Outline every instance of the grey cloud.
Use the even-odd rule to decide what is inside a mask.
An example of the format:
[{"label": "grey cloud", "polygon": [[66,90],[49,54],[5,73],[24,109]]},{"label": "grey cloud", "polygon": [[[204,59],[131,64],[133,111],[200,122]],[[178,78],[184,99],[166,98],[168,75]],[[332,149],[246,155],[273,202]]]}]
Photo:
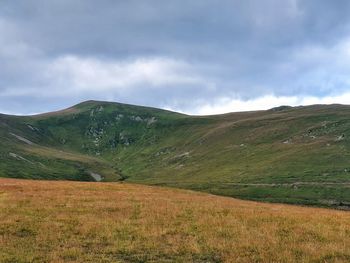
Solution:
[{"label": "grey cloud", "polygon": [[[50,110],[86,99],[105,99],[156,106],[170,106],[191,112],[194,97],[198,103],[210,102],[219,97],[238,98],[246,100],[270,94],[278,96],[298,96],[302,95],[319,96],[349,91],[348,71],[350,66],[339,61],[341,56],[348,56],[345,45],[349,40],[350,2],[345,0],[332,1],[322,0],[299,1],[295,0],[278,0],[216,1],[212,0],[190,1],[181,0],[173,1],[153,0],[149,1],[79,0],[75,1],[63,0],[5,0],[0,2],[0,108],[26,113]],[[190,65],[190,69],[181,71],[179,78],[195,77],[201,80],[196,83],[163,83],[161,88],[147,81],[127,86],[122,92],[118,88],[102,90],[98,81],[88,90],[78,91],[77,83],[58,72],[53,71],[47,75],[53,62],[72,55],[82,61],[93,59],[107,67],[112,64],[147,59],[167,58],[180,61]],[[44,90],[62,91],[61,96],[51,95]],[[307,56],[316,50],[317,55]]]}]

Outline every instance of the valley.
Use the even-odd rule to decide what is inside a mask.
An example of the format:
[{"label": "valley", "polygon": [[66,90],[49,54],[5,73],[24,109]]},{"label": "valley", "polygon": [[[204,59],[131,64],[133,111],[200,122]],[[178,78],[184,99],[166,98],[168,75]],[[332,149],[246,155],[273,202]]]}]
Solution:
[{"label": "valley", "polygon": [[88,101],[61,111],[32,116],[18,116],[0,115],[0,176],[11,178],[88,181],[119,181],[189,189],[244,199],[260,201],[322,206],[343,209],[350,209],[350,106],[342,105],[318,105],[302,107],[280,107],[265,111],[245,112],[208,116],[191,116],[158,109],[124,104],[96,101]]}]

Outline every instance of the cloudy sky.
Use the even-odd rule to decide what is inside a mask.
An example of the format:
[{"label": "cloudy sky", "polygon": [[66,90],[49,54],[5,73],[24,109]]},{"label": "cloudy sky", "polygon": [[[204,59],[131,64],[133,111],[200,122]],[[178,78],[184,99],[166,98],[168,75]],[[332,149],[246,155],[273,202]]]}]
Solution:
[{"label": "cloudy sky", "polygon": [[247,110],[265,109],[280,105],[303,105],[319,103],[350,103],[350,1],[346,0],[205,0],[99,0],[0,0],[0,113],[29,114],[61,109],[88,99],[115,101],[170,109],[193,114],[208,114]]}]

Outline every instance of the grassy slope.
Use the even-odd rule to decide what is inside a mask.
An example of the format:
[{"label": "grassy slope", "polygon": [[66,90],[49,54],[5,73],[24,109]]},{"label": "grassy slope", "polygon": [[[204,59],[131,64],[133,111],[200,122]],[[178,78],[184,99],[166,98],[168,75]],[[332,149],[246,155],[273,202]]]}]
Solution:
[{"label": "grassy slope", "polygon": [[[89,101],[64,111],[36,116],[15,118],[6,116],[7,122],[0,118],[2,145],[0,152],[6,160],[0,164],[0,173],[6,176],[31,177],[40,172],[39,177],[92,180],[87,174],[88,170],[101,173],[107,181],[123,180],[148,184],[155,184],[200,190],[235,197],[276,202],[284,202],[330,206],[345,208],[350,205],[350,160],[349,156],[350,136],[350,107],[339,105],[323,105],[294,108],[283,108],[267,111],[228,114],[215,116],[193,117],[156,109],[113,103],[108,103]],[[19,152],[27,158],[35,158],[49,162],[50,171],[43,170],[37,165],[29,169],[29,163],[16,159],[18,166],[9,169],[14,162],[13,157],[9,156],[9,151]],[[40,145],[35,147],[24,144],[8,134],[9,131],[29,139]],[[74,158],[68,158],[65,152],[69,152]],[[29,129],[28,124],[35,129]]]},{"label": "grassy slope", "polygon": [[239,200],[188,191],[120,183],[107,183],[55,182],[6,179],[0,179],[0,262],[350,262],[350,213],[340,211],[273,204],[265,204]]},{"label": "grassy slope", "polygon": [[[38,130],[30,125],[30,118],[26,117],[16,117],[0,115],[0,176],[4,177],[38,179],[63,179],[70,180],[93,181],[93,179],[89,174],[90,171],[98,171],[103,177],[112,177],[116,180],[120,177],[111,164],[101,159],[90,156],[66,149],[56,148],[44,141],[53,139],[47,138]],[[28,140],[28,142],[18,139],[18,137]]]}]

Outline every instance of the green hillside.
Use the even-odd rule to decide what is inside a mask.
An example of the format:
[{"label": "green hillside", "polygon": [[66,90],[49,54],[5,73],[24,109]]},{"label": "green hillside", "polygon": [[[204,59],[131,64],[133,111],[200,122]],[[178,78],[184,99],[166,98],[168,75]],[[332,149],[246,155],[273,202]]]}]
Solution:
[{"label": "green hillside", "polygon": [[145,184],[152,184],[199,190],[217,194],[247,199],[337,207],[345,209],[350,208],[350,106],[338,105],[317,105],[305,107],[280,107],[265,111],[234,113],[222,115],[197,117],[151,108],[115,103],[88,101],[62,111],[27,117],[0,115],[0,175],[5,177],[41,179],[61,179],[90,181],[102,179],[104,181],[127,181]]}]

